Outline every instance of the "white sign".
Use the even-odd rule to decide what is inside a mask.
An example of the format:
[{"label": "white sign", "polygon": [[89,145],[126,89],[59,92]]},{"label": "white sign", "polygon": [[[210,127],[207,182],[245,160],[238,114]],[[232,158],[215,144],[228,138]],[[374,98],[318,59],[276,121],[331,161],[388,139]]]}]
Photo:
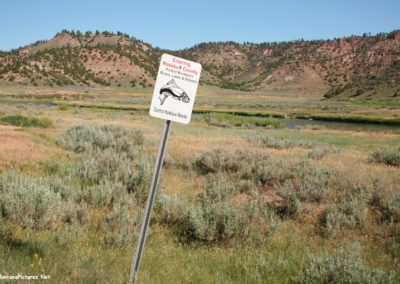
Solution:
[{"label": "white sign", "polygon": [[150,115],[154,117],[160,118],[186,124],[190,122],[194,101],[200,77],[202,66],[198,63],[167,54],[163,54],[161,58],[160,66],[155,84],[154,91],[150,108]]}]

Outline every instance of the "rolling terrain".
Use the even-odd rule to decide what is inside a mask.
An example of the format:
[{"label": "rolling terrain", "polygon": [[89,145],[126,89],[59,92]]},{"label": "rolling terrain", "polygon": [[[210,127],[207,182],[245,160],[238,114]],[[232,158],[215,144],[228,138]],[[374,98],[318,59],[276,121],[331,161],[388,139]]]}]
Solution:
[{"label": "rolling terrain", "polygon": [[252,43],[218,42],[201,43],[185,50],[172,51],[164,50],[122,33],[69,31],[63,30],[50,40],[42,41],[7,52],[0,52],[0,85],[12,86],[55,87],[71,86],[129,88],[144,88],[153,87],[161,54],[165,52],[196,61],[203,65],[202,84],[213,85],[228,89],[265,92],[272,91],[293,91],[305,94],[318,94],[326,98],[349,99],[391,99],[398,100],[400,96],[400,31],[370,35],[353,36],[329,40],[297,41],[256,44]]}]

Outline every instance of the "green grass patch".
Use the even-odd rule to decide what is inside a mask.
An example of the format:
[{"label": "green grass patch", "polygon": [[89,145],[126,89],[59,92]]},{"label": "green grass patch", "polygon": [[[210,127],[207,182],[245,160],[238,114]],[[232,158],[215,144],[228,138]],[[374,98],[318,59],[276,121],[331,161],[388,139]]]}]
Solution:
[{"label": "green grass patch", "polygon": [[48,128],[52,126],[53,125],[53,121],[49,118],[45,117],[40,118],[32,116],[12,115],[8,115],[10,116],[4,116],[0,117],[0,123],[22,127],[31,127]]},{"label": "green grass patch", "polygon": [[238,113],[218,112],[212,112],[208,113],[204,113],[198,116],[201,120],[206,122],[211,125],[215,126],[224,127],[258,127],[279,128],[283,127],[281,120],[270,116],[262,116],[252,115],[247,113],[243,113],[237,114]]}]

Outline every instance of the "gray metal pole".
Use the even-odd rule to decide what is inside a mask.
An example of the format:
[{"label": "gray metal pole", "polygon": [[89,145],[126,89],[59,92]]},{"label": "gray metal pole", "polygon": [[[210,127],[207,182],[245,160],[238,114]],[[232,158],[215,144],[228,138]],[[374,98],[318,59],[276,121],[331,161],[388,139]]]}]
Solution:
[{"label": "gray metal pole", "polygon": [[152,209],[158,185],[159,179],[161,173],[164,156],[168,140],[169,131],[171,122],[170,120],[166,120],[165,123],[158,154],[151,183],[149,195],[147,199],[145,214],[142,222],[141,231],[138,240],[135,257],[133,259],[131,267],[130,275],[130,279],[129,283],[134,283],[137,277],[140,265],[142,255],[146,239],[147,231],[149,226],[151,214]]}]

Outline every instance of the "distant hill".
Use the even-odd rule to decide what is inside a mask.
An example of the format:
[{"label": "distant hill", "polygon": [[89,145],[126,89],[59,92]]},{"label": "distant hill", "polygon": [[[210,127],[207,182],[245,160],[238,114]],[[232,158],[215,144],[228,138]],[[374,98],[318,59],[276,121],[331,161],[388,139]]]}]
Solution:
[{"label": "distant hill", "polygon": [[297,41],[255,44],[251,43],[219,42],[201,43],[190,48],[173,52],[155,48],[148,44],[122,33],[97,32],[93,33],[89,32],[84,33],[64,30],[48,41],[43,41],[8,52],[0,52],[0,85],[59,86],[82,86],[99,87],[103,86],[118,87],[153,87],[161,54],[166,52],[199,62],[203,65],[201,82],[226,88],[249,91],[280,90],[299,91],[306,94],[320,94],[328,98],[400,98],[400,30],[374,35],[353,36],[331,40]]}]

